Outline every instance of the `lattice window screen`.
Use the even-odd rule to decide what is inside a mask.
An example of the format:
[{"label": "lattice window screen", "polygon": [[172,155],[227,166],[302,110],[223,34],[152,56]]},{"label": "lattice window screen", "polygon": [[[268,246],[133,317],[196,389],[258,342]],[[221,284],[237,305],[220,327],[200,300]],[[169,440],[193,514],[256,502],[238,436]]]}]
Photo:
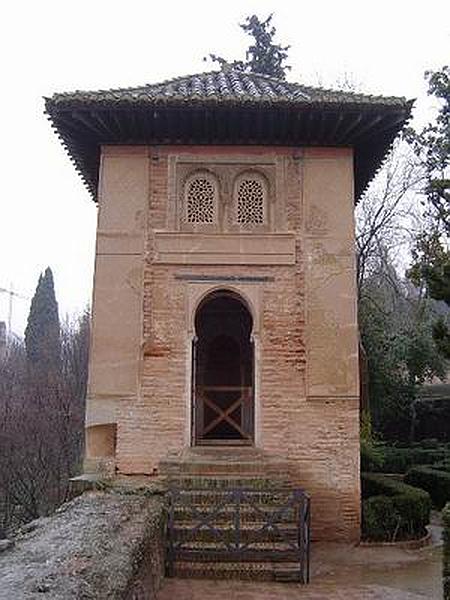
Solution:
[{"label": "lattice window screen", "polygon": [[186,205],[185,214],[186,223],[197,224],[204,224],[215,223],[217,215],[217,188],[215,182],[207,176],[198,175],[188,181],[186,185],[185,194],[185,201]]},{"label": "lattice window screen", "polygon": [[265,189],[262,182],[257,177],[245,177],[239,183],[237,191],[237,222],[242,225],[265,224],[266,198]]}]

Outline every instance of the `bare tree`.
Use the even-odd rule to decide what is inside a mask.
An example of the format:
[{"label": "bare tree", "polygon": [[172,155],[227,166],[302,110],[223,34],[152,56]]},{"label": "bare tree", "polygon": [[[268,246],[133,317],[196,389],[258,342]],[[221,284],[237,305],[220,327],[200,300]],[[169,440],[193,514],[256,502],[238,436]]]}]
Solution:
[{"label": "bare tree", "polygon": [[423,226],[424,209],[420,194],[426,173],[409,146],[399,140],[372,185],[361,200],[357,210],[357,233],[356,237],[359,310],[359,323],[362,342],[368,358],[370,404],[374,428],[388,439],[408,439],[414,437],[414,409],[421,384],[433,377],[442,377],[445,372],[445,361],[433,338],[433,324],[440,314],[435,303],[431,302],[410,282],[405,279],[405,272],[411,259],[411,248],[417,233]]},{"label": "bare tree", "polygon": [[89,341],[89,314],[85,314],[74,322],[66,322],[61,329],[61,359],[57,377],[49,378],[45,387],[36,369],[29,369],[23,344],[17,343],[10,344],[5,358],[0,364],[0,535],[14,526],[48,513],[67,498],[69,479],[79,470],[83,448],[84,415]]},{"label": "bare tree", "polygon": [[[384,164],[373,183],[361,199],[357,208],[356,219],[357,278],[359,298],[363,292],[364,281],[380,268],[380,261],[387,261],[394,265],[402,261],[404,266],[409,257],[409,245],[416,228],[421,209],[417,194],[426,174],[409,147],[401,141],[397,141],[390,155]],[[386,269],[387,275],[390,269]]]}]

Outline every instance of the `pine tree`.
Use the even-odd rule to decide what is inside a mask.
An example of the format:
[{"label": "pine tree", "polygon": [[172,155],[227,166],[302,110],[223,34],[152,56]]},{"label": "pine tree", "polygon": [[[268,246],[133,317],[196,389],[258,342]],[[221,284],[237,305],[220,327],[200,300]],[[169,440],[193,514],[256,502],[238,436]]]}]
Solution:
[{"label": "pine tree", "polygon": [[[407,274],[410,279],[433,299],[444,302],[450,307],[450,181],[449,177],[450,161],[450,67],[447,65],[436,71],[430,71],[425,74],[429,87],[428,94],[439,101],[438,113],[435,120],[418,133],[411,129],[406,132],[406,139],[410,141],[424,169],[426,185],[423,190],[427,198],[425,214],[426,226],[421,234],[417,236],[412,252],[412,266]],[[450,359],[450,330],[447,320],[441,319],[434,324],[433,333],[436,344],[444,356]]]},{"label": "pine tree", "polygon": [[60,326],[58,312],[58,306],[55,295],[53,275],[49,267],[40,275],[34,296],[32,300],[25,333],[25,344],[28,363],[35,371],[39,371],[42,375],[57,371],[60,365],[61,352],[60,335]]},{"label": "pine tree", "polygon": [[242,61],[236,60],[230,61],[220,56],[213,54],[209,54],[209,58],[214,62],[217,62],[222,69],[232,68],[239,71],[256,73],[270,76],[279,79],[286,79],[286,73],[291,67],[283,64],[288,56],[287,52],[291,46],[284,46],[274,43],[274,38],[276,33],[276,29],[271,23],[273,14],[270,14],[267,19],[262,21],[255,15],[250,16],[246,18],[244,23],[239,24],[242,30],[252,37],[254,41],[248,48],[246,52],[246,60]]},{"label": "pine tree", "polygon": [[443,318],[441,316],[433,325],[433,338],[440,353],[448,360],[450,360],[450,333],[448,328]]},{"label": "pine tree", "polygon": [[407,272],[408,278],[418,287],[425,290],[430,297],[436,300],[445,302],[450,308],[450,250],[446,249],[443,242],[444,237],[442,233],[438,228],[431,226],[429,230],[418,235],[415,241],[415,245],[412,249],[412,266]]},{"label": "pine tree", "polygon": [[430,71],[425,74],[429,87],[428,94],[439,101],[438,113],[435,120],[418,133],[411,129],[406,132],[406,139],[410,141],[424,169],[426,185],[424,189],[427,199],[425,215],[428,227],[418,236],[413,252],[413,263],[409,276],[416,284],[423,283],[432,298],[445,301],[450,307],[450,181],[449,177],[450,161],[450,66],[444,66],[440,70]]},{"label": "pine tree", "polygon": [[448,171],[450,167],[450,67],[447,65],[436,71],[428,71],[425,75],[428,82],[428,94],[439,102],[438,114],[434,122],[430,123],[419,133],[409,130],[407,134],[418,156],[421,160],[426,172],[426,186],[425,190],[429,204],[429,214],[443,230],[446,234],[450,236],[450,181]]}]

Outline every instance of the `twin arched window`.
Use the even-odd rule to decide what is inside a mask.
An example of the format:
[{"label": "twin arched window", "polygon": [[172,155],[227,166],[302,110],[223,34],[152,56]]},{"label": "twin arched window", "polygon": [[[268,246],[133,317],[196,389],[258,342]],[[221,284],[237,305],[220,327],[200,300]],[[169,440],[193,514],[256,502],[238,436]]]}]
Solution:
[{"label": "twin arched window", "polygon": [[[257,173],[249,171],[238,176],[235,181],[232,198],[232,223],[243,227],[263,225],[268,223],[267,206],[267,184],[264,177]],[[189,177],[185,183],[184,190],[184,221],[189,224],[217,224],[219,213],[219,187],[216,178],[208,172],[199,172]]]}]

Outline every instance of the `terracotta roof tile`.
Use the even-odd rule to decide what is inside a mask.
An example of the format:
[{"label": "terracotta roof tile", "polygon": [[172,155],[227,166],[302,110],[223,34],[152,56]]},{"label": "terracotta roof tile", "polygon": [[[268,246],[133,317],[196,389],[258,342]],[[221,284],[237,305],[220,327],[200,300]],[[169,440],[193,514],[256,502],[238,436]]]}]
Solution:
[{"label": "terracotta roof tile", "polygon": [[227,71],[216,71],[176,78],[157,84],[150,84],[138,87],[93,91],[78,91],[56,94],[50,99],[53,105],[69,104],[89,104],[126,105],[137,104],[141,105],[158,103],[177,104],[186,102],[248,104],[260,103],[279,104],[342,104],[365,105],[381,104],[388,105],[405,105],[405,98],[377,96],[311,87],[279,80],[263,75],[231,70]]}]

